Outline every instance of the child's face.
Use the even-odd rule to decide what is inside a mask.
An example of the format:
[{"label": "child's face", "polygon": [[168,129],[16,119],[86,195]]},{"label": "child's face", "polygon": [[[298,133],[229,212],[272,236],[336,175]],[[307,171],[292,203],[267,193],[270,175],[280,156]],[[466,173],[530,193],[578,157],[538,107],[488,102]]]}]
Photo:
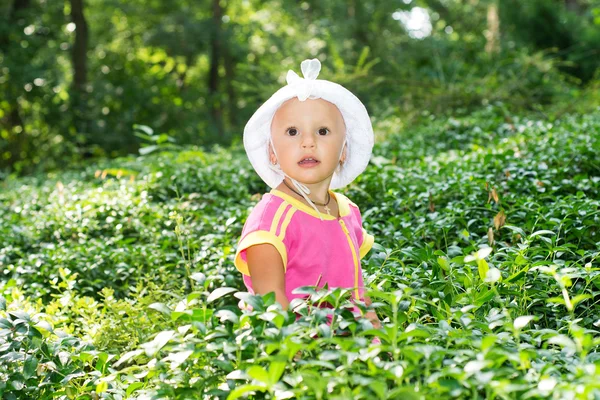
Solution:
[{"label": "child's face", "polygon": [[[346,148],[340,158],[346,135],[346,128],[341,114],[335,105],[322,99],[308,99],[300,102],[297,98],[292,98],[283,104],[274,115],[271,126],[271,136],[275,150],[275,154],[269,145],[270,160],[273,164],[279,161],[282,170],[289,176],[304,184],[317,184],[326,181],[327,187],[340,160],[344,162],[346,154]],[[318,162],[300,162],[307,157],[311,157]]]}]

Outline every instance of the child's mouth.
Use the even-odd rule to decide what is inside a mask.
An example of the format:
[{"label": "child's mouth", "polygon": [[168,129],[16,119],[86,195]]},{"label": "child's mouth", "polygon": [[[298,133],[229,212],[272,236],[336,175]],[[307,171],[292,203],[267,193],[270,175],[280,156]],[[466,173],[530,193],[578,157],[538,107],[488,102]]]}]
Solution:
[{"label": "child's mouth", "polygon": [[305,159],[299,162],[298,165],[302,167],[307,168],[313,167],[319,164],[321,162],[317,160],[311,158],[309,159]]}]

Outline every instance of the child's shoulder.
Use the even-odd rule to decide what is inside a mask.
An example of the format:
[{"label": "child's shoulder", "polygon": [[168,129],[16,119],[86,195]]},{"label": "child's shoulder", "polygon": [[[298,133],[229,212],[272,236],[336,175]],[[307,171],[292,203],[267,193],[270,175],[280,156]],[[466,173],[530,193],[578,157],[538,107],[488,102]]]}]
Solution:
[{"label": "child's shoulder", "polygon": [[340,208],[340,213],[343,213],[345,215],[352,215],[354,220],[358,226],[362,226],[362,217],[360,209],[358,205],[351,200],[346,196],[340,193],[334,192],[338,200],[338,204]]},{"label": "child's shoulder", "polygon": [[247,218],[247,224],[253,224],[260,225],[266,223],[270,223],[275,217],[279,209],[283,204],[284,200],[277,196],[268,193],[263,194],[261,199],[253,208]]},{"label": "child's shoulder", "polygon": [[359,209],[358,205],[356,204],[352,201],[346,196],[340,193],[336,192],[334,192],[335,195],[339,202],[341,200],[350,206],[355,208],[358,209]]}]

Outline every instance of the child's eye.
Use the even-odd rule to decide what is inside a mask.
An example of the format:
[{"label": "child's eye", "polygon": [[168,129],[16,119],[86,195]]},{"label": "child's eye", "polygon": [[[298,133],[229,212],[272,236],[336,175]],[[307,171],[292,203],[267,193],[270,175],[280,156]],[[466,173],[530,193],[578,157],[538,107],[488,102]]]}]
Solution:
[{"label": "child's eye", "polygon": [[292,127],[287,129],[286,133],[291,136],[296,136],[298,133],[297,129]]},{"label": "child's eye", "polygon": [[329,129],[327,128],[320,128],[318,132],[318,133],[320,133],[318,134],[323,136],[328,134],[329,133]]}]

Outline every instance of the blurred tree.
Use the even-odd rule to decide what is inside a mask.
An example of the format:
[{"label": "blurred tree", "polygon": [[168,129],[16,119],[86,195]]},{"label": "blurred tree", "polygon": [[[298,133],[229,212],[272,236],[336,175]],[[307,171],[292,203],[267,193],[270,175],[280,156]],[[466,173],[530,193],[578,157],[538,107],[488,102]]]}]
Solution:
[{"label": "blurred tree", "polygon": [[582,8],[580,2],[579,4],[579,0],[565,0],[565,4],[568,11],[578,14],[582,13]]},{"label": "blurred tree", "polygon": [[500,31],[498,11],[497,4],[495,1],[489,1],[488,5],[487,18],[487,28],[484,34],[487,40],[485,49],[487,53],[498,53],[500,50]]},{"label": "blurred tree", "polygon": [[[86,88],[87,82],[87,61],[88,39],[88,28],[83,9],[83,0],[70,0],[71,10],[71,16],[75,34],[74,45],[72,49],[73,81],[71,91],[71,108],[73,115],[74,129],[84,137],[83,143],[89,144],[93,141],[89,137]],[[91,154],[86,151],[86,155]]]},{"label": "blurred tree", "polygon": [[9,169],[22,172],[30,171],[42,163],[49,168],[69,161],[69,155],[73,153],[72,144],[62,135],[68,132],[70,117],[66,101],[68,97],[62,85],[66,78],[65,72],[69,69],[61,55],[68,47],[64,40],[65,33],[61,28],[64,24],[63,3],[34,0],[16,0],[9,3],[3,3],[1,7],[5,12],[0,15],[0,78],[0,159],[0,173]]},{"label": "blurred tree", "polygon": [[223,15],[223,10],[220,0],[212,0],[212,7],[213,13],[212,20],[210,44],[210,67],[208,77],[208,98],[210,113],[213,124],[216,129],[218,136],[224,137],[221,105],[219,97],[219,69],[221,62],[223,50],[221,26]]},{"label": "blurred tree", "polygon": [[[13,86],[8,84],[7,79],[2,79],[5,87],[2,108],[3,118],[6,124],[2,134],[2,139],[6,140],[6,144],[0,148],[2,152],[1,156],[2,164],[12,165],[22,156],[27,145],[26,140],[26,136],[25,125],[22,118],[18,99],[20,91]],[[26,12],[30,5],[28,0],[15,0],[11,4],[7,2],[8,10],[5,9],[3,15],[9,16],[2,24],[3,28],[0,34],[0,50],[5,57],[10,54],[11,42],[9,23],[19,26],[23,26],[26,22],[27,14]]]},{"label": "blurred tree", "polygon": [[501,4],[501,18],[507,38],[534,50],[541,50],[554,49],[554,56],[565,62],[559,67],[564,71],[573,75],[585,82],[593,78],[594,74],[600,63],[600,33],[599,24],[594,22],[594,18],[600,4],[599,0],[532,0],[525,2],[514,0],[499,0]]}]

